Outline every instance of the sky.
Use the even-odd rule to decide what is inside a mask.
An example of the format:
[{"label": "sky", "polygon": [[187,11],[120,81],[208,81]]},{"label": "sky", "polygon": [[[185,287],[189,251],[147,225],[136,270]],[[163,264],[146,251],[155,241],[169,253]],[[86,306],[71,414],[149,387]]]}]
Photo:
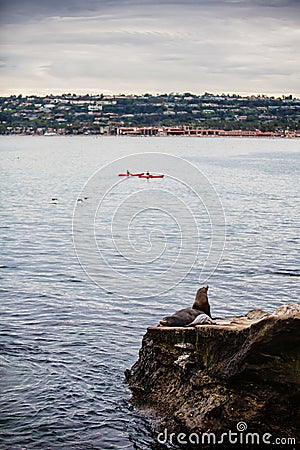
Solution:
[{"label": "sky", "polygon": [[300,98],[300,0],[88,0],[0,0],[0,95],[40,95],[69,93],[82,94],[151,94],[188,92],[196,94],[207,92],[216,94],[233,93],[244,95],[261,94],[278,96],[291,94]]}]

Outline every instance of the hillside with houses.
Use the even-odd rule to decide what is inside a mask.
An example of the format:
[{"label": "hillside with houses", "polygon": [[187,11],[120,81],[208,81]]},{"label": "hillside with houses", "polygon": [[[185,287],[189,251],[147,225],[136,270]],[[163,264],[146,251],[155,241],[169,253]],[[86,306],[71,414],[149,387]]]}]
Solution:
[{"label": "hillside with houses", "polygon": [[217,95],[206,93],[202,95],[170,93],[154,95],[150,94],[138,95],[78,95],[69,93],[61,95],[31,96],[14,95],[0,98],[0,134],[59,135],[88,134],[95,135],[143,135],[147,136],[168,135],[209,136],[282,136],[299,137],[300,99],[291,96],[273,97],[261,96]]}]

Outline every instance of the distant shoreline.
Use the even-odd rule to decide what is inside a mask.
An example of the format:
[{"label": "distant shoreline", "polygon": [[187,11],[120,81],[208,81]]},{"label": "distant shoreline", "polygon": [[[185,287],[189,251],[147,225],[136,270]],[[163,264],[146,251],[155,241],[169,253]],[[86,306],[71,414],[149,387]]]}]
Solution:
[{"label": "distant shoreline", "polygon": [[299,139],[300,135],[292,136],[281,136],[277,135],[271,136],[249,135],[154,135],[150,136],[138,135],[123,135],[101,134],[39,134],[35,134],[17,133],[15,134],[1,134],[0,137],[43,137],[47,138],[60,137],[68,137],[72,138],[77,137],[86,138],[90,137],[97,138],[116,138],[120,139],[127,138],[177,138],[210,139],[220,139],[224,138],[229,139],[229,138],[238,139],[270,139],[286,139],[290,140]]},{"label": "distant shoreline", "polygon": [[78,96],[70,94],[42,97],[34,96],[28,97],[16,96],[0,98],[0,134],[41,135],[128,135],[147,136],[184,135],[207,136],[278,137],[300,137],[299,116],[300,100],[291,95],[280,98],[261,96],[242,97],[238,96],[206,94],[199,96],[188,93],[180,94],[171,93],[158,95],[125,96],[121,95],[115,96],[100,95],[96,96]]}]

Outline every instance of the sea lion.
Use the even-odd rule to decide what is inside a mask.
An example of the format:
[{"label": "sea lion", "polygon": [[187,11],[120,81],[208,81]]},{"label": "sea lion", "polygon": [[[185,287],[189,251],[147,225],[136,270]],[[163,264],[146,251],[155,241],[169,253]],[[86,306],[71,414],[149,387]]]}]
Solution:
[{"label": "sea lion", "polygon": [[200,288],[197,292],[196,297],[192,308],[185,308],[175,312],[172,316],[164,317],[160,322],[160,326],[175,326],[180,327],[184,326],[195,325],[204,322],[200,321],[195,323],[195,319],[200,315],[204,315],[207,317],[206,322],[211,320],[210,311],[210,307],[207,296],[208,286]]},{"label": "sea lion", "polygon": [[165,317],[160,321],[160,325],[172,327],[173,326],[180,327],[185,326],[189,324],[194,321],[197,316],[202,313],[200,311],[192,308],[185,308],[175,312],[172,316]]},{"label": "sea lion", "polygon": [[192,308],[198,310],[202,311],[210,317],[211,317],[210,310],[210,306],[208,300],[207,291],[208,293],[209,286],[205,286],[197,290],[195,301],[192,307]]}]

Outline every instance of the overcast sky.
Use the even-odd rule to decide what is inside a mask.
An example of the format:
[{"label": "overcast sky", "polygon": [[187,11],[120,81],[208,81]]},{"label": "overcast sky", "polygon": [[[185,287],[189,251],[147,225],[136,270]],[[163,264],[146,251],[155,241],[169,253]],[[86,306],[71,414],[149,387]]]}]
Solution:
[{"label": "overcast sky", "polygon": [[292,94],[300,98],[300,28],[299,24],[300,0],[90,0],[0,0],[0,95],[20,94],[99,93],[109,94],[187,92],[198,94],[206,92],[275,95]]}]

